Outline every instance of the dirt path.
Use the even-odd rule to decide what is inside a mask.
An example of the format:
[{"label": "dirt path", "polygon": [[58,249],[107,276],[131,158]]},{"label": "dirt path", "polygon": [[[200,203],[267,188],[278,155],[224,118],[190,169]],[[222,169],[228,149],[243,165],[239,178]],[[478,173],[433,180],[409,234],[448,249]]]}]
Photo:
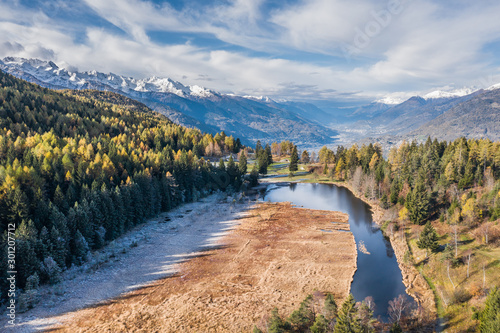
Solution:
[{"label": "dirt path", "polygon": [[[178,271],[179,263],[199,254],[199,251],[206,251],[218,245],[222,237],[239,223],[238,219],[244,216],[249,204],[234,203],[231,197],[226,199],[225,195],[213,195],[197,202],[186,204],[147,222],[122,236],[97,254],[84,266],[73,268],[65,272],[63,282],[55,286],[44,286],[39,291],[41,301],[30,311],[18,314],[18,324],[14,327],[7,327],[5,319],[0,324],[3,332],[30,332],[45,329],[64,320],[69,316],[64,314],[119,296],[123,293],[155,282],[155,280],[169,276]],[[166,222],[167,217],[171,220]]]},{"label": "dirt path", "polygon": [[288,314],[298,306],[305,296],[315,290],[332,292],[339,303],[347,296],[356,266],[356,250],[353,235],[348,231],[347,215],[336,212],[294,208],[289,204],[278,204],[262,203],[248,213],[252,215],[241,220],[238,227],[223,239],[223,247],[209,251],[182,264],[178,275],[157,281],[155,285],[140,289],[102,305],[72,313],[60,319],[64,323],[56,330],[64,332],[119,332],[124,331],[147,332],[250,332],[254,324],[264,320],[275,305],[282,314]]}]

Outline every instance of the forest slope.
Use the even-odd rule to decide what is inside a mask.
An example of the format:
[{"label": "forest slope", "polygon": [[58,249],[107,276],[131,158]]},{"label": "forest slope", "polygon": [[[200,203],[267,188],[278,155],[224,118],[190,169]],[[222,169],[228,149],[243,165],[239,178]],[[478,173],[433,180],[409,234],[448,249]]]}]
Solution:
[{"label": "forest slope", "polygon": [[[54,283],[59,282],[61,270],[86,261],[89,251],[100,248],[127,230],[162,211],[167,211],[181,203],[193,201],[214,191],[229,187],[239,189],[243,183],[242,174],[231,159],[226,167],[216,168],[199,157],[235,153],[240,150],[239,140],[220,134],[214,136],[180,126],[140,104],[113,93],[94,93],[100,100],[90,98],[91,92],[78,93],[53,91],[15,78],[0,71],[0,232],[7,230],[9,224],[14,226],[17,252],[17,288],[25,289],[27,280]],[[2,278],[0,287],[5,288],[6,254],[1,258]],[[1,248],[6,251],[7,236],[1,239]]]}]

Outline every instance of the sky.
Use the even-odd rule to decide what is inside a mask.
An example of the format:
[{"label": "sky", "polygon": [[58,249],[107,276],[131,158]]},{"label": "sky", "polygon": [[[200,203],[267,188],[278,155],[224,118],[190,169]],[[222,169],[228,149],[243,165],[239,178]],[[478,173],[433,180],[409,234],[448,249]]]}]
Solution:
[{"label": "sky", "polygon": [[466,87],[486,88],[500,81],[500,2],[496,0],[270,0],[164,0],[58,0],[48,1],[0,0],[0,57],[17,56],[50,60],[67,69],[83,71],[94,70],[142,78],[151,76],[168,77],[186,84],[203,86],[217,91],[239,95],[268,96],[275,99],[351,101],[360,100],[375,100],[387,96],[403,98],[436,90],[449,90]]}]

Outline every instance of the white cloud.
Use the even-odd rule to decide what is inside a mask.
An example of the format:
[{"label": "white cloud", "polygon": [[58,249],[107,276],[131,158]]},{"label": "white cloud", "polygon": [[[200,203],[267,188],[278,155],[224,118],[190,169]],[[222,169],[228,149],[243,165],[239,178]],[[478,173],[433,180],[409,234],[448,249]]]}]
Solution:
[{"label": "white cloud", "polygon": [[[401,91],[405,95],[449,84],[461,86],[477,83],[479,77],[499,73],[493,56],[484,53],[483,49],[486,44],[500,39],[500,25],[496,22],[500,5],[490,0],[477,4],[461,0],[451,3],[426,0],[402,0],[397,11],[390,11],[396,0],[387,1],[361,0],[354,3],[346,0],[311,0],[269,11],[264,1],[239,0],[196,8],[192,5],[178,11],[168,5],[158,6],[146,1],[96,0],[85,0],[86,4],[101,17],[127,33],[119,36],[116,31],[94,26],[84,27],[78,22],[71,22],[71,29],[67,29],[66,23],[35,9],[24,8],[15,2],[9,3],[0,1],[0,55],[53,58],[60,63],[76,66],[81,70],[96,70],[140,77],[150,75],[168,76],[188,84],[200,84],[200,78],[212,89],[245,94],[290,97],[319,97],[324,98],[366,96],[378,97],[384,94]],[[162,45],[149,40],[148,34],[150,30],[199,33],[208,33],[223,41],[253,50],[266,52],[269,56],[252,56],[252,52],[237,52],[198,46],[194,44]],[[332,55],[332,64],[317,64],[302,57],[295,60],[280,59],[279,54],[286,54],[289,59],[294,59],[294,50]],[[341,46],[355,46],[357,51],[344,61],[342,57]],[[74,32],[79,29],[85,38],[75,39]]]}]

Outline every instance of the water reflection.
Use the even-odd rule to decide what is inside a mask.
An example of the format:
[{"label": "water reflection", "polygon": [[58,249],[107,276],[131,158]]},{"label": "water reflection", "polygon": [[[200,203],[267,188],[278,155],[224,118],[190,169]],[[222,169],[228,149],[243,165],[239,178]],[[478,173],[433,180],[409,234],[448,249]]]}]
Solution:
[{"label": "water reflection", "polygon": [[387,319],[386,313],[389,301],[401,294],[406,294],[400,271],[390,242],[384,238],[382,232],[372,222],[372,213],[369,206],[352,194],[348,189],[328,184],[301,184],[293,183],[288,186],[275,187],[266,193],[264,200],[275,202],[289,201],[296,205],[302,206],[306,208],[339,211],[349,214],[349,223],[357,244],[362,241],[370,254],[361,253],[358,248],[357,269],[350,288],[356,300],[360,301],[368,296],[372,296],[377,306],[374,315]]}]

